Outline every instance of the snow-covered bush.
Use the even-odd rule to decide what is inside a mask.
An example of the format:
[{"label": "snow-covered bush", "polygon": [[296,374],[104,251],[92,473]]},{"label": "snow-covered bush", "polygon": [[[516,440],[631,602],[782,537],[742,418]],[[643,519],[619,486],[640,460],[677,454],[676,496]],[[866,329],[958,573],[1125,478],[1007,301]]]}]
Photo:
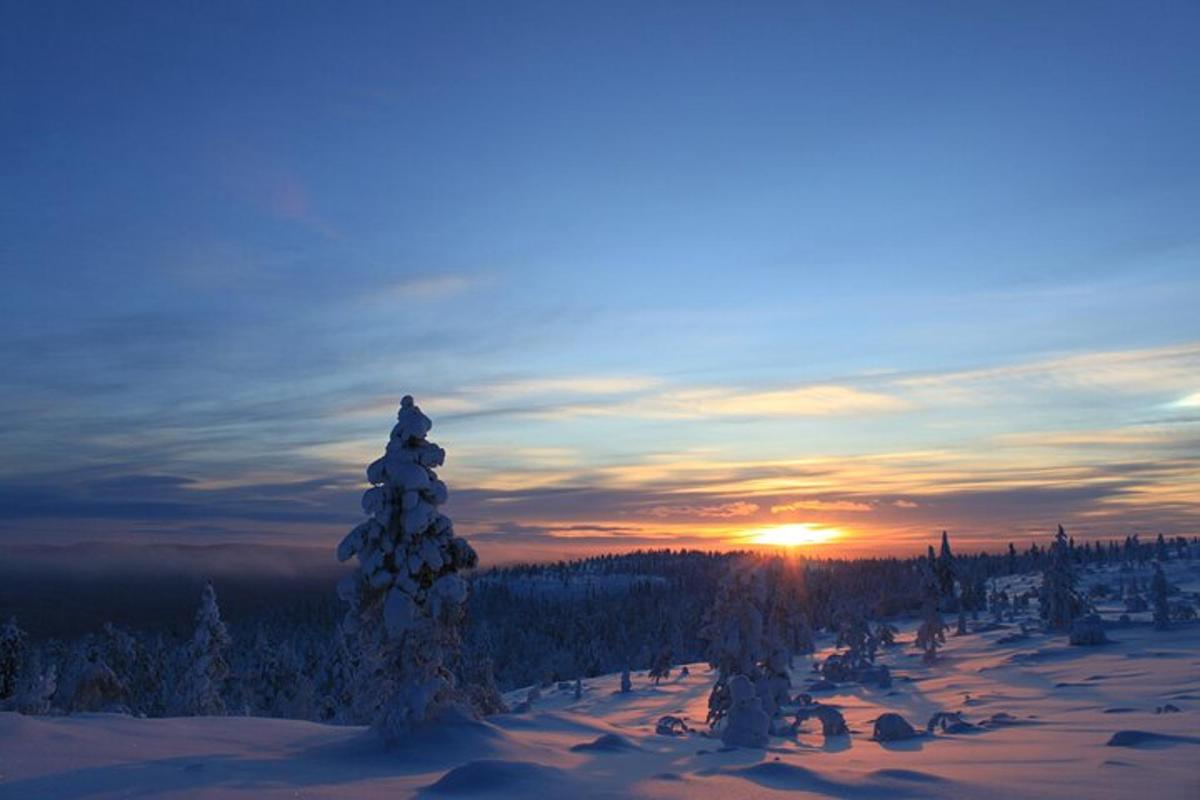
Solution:
[{"label": "snow-covered bush", "polygon": [[1093,646],[1103,644],[1108,641],[1103,625],[1099,616],[1095,614],[1088,614],[1073,621],[1069,637],[1069,644],[1077,646]]},{"label": "snow-covered bush", "polygon": [[656,725],[656,734],[668,736],[682,736],[687,734],[690,730],[684,721],[677,716],[669,715],[661,716]]},{"label": "snow-covered bush", "polygon": [[886,742],[897,741],[914,738],[918,735],[917,731],[899,714],[892,712],[888,712],[879,716],[874,723],[873,734],[872,738],[878,742]]},{"label": "snow-covered bush", "polygon": [[648,675],[653,681],[656,686],[663,680],[669,677],[672,664],[672,653],[669,645],[664,645],[653,659]]},{"label": "snow-covered bush", "polygon": [[952,712],[938,711],[931,717],[926,726],[926,732],[931,733],[938,731],[951,734],[966,733],[978,730],[978,726],[968,722],[963,718],[961,712]]},{"label": "snow-covered bush", "polygon": [[793,725],[793,729],[798,729],[803,722],[810,718],[815,718],[820,722],[823,735],[827,737],[832,736],[848,734],[849,730],[844,717],[838,709],[826,705],[816,704],[803,707],[798,710]]},{"label": "snow-covered bush", "polygon": [[175,704],[175,713],[184,716],[207,715],[224,715],[226,710],[223,696],[226,681],[229,674],[228,655],[231,639],[224,623],[221,618],[213,584],[208,581],[202,591],[200,603],[196,613],[196,627],[188,648],[189,664],[178,688]]},{"label": "snow-covered bush", "polygon": [[721,735],[722,741],[728,746],[762,748],[766,746],[769,740],[770,718],[765,711],[752,683],[747,676],[739,674],[731,677],[727,683],[730,700],[727,714],[728,718]]},{"label": "snow-covered bush", "polygon": [[416,725],[435,718],[443,711],[463,699],[450,667],[460,647],[460,630],[467,598],[467,584],[459,573],[477,565],[477,556],[466,540],[454,535],[452,522],[437,510],[447,499],[447,488],[433,470],[444,462],[445,450],[425,438],[433,425],[409,396],[404,397],[384,455],[367,467],[367,477],[372,486],[363,495],[362,508],[371,518],[354,528],[339,545],[338,557],[342,562],[357,555],[359,569],[340,584],[340,593],[350,606],[345,624],[361,645],[368,687],[363,695],[374,699],[373,718],[376,729],[388,740],[400,739]]}]

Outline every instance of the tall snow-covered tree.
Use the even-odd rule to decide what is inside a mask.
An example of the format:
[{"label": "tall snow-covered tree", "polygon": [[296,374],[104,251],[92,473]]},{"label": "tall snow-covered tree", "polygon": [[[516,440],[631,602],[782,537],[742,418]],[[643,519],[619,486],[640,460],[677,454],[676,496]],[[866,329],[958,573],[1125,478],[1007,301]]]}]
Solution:
[{"label": "tall snow-covered tree", "polygon": [[955,561],[949,542],[947,532],[943,531],[938,559],[934,565],[941,605],[944,610],[955,610],[957,606],[955,591],[956,578]]},{"label": "tall snow-covered tree", "polygon": [[764,607],[766,591],[762,577],[756,570],[735,568],[722,583],[713,606],[708,614],[700,637],[708,642],[707,657],[709,664],[719,673],[709,699],[708,723],[714,726],[724,717],[730,706],[729,682],[735,675],[744,675],[753,687],[759,676],[759,662],[766,657],[764,637]]},{"label": "tall snow-covered tree", "polygon": [[15,617],[11,617],[0,629],[0,700],[8,699],[13,696],[17,688],[18,677],[20,673],[26,649],[26,634],[18,625]]},{"label": "tall snow-covered tree", "polygon": [[451,666],[461,646],[460,630],[468,591],[460,572],[477,566],[477,556],[465,539],[455,536],[451,520],[437,510],[447,499],[447,488],[433,470],[444,462],[445,450],[425,438],[433,425],[408,395],[404,397],[384,455],[366,469],[370,487],[363,495],[362,508],[371,518],[354,528],[339,545],[337,556],[342,562],[357,555],[359,568],[339,585],[340,594],[351,608],[344,623],[363,649],[364,675],[368,684],[363,695],[374,699],[373,724],[386,740],[397,740],[462,699]]},{"label": "tall snow-covered tree", "polygon": [[936,563],[932,557],[923,565],[922,576],[922,619],[916,634],[915,645],[923,651],[923,659],[927,664],[936,661],[938,648],[945,643],[945,632],[947,628],[939,610],[940,584],[935,571]]},{"label": "tall snow-covered tree", "polygon": [[1155,562],[1155,572],[1151,585],[1154,629],[1165,630],[1169,627],[1170,621],[1169,602],[1168,598],[1169,586],[1160,562]]},{"label": "tall snow-covered tree", "polygon": [[1086,611],[1086,604],[1075,589],[1076,579],[1067,537],[1063,528],[1060,524],[1050,550],[1050,563],[1044,571],[1042,586],[1039,593],[1040,615],[1050,629],[1063,631],[1069,631],[1074,620]]},{"label": "tall snow-covered tree", "polygon": [[196,614],[196,627],[187,649],[188,665],[180,683],[176,703],[176,712],[182,715],[225,715],[224,690],[229,673],[228,656],[231,640],[225,625],[221,618],[212,581],[205,583]]}]

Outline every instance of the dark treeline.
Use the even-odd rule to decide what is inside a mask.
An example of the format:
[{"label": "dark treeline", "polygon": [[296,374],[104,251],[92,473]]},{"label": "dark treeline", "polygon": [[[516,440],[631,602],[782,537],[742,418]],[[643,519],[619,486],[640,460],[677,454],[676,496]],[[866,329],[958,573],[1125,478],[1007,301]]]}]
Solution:
[{"label": "dark treeline", "polygon": [[[462,659],[456,666],[462,684],[487,682],[500,689],[647,668],[667,650],[673,663],[705,661],[704,622],[727,576],[738,569],[765,575],[769,590],[781,599],[777,612],[786,637],[798,644],[813,632],[837,630],[847,617],[876,620],[916,614],[922,609],[925,558],[818,559],[794,554],[654,550],[544,564],[508,566],[478,572],[473,577]],[[0,671],[9,673],[0,691],[34,697],[37,710],[122,710],[149,716],[197,713],[222,713],[303,718],[334,722],[360,722],[347,678],[355,669],[353,645],[339,628],[345,609],[330,590],[226,624],[199,612],[195,625],[221,625],[230,639],[219,666],[206,674],[221,676],[217,686],[193,687],[196,660],[211,656],[196,652],[191,628],[128,630],[112,624],[81,637],[27,640],[15,621],[0,648]],[[1005,553],[953,554],[954,602],[967,611],[986,611],[992,592],[988,581],[1003,575],[1044,571],[1049,558],[1046,546],[1035,544],[1021,550],[1011,545]],[[1070,544],[1070,558],[1081,566],[1159,561],[1197,545],[1182,538],[1151,541],[1130,537],[1122,541]],[[208,697],[203,711],[189,698]]]}]

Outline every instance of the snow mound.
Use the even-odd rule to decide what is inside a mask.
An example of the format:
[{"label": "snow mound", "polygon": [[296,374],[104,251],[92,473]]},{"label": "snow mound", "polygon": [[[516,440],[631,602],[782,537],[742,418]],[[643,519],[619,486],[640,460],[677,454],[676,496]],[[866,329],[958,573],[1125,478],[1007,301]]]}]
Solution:
[{"label": "snow mound", "polygon": [[617,753],[641,749],[635,744],[618,734],[610,733],[599,735],[594,741],[574,745],[570,749],[575,752],[594,752]]},{"label": "snow mound", "polygon": [[900,768],[879,769],[869,774],[870,778],[925,783],[947,783],[946,779],[929,773],[913,770]]},{"label": "snow mound", "polygon": [[770,761],[743,767],[726,767],[702,771],[700,775],[717,775],[740,778],[766,788],[787,791],[801,791],[833,797],[867,800],[882,797],[929,797],[929,784],[950,783],[936,776],[905,769],[886,769],[873,772],[860,781],[843,781],[825,777],[812,770],[782,761]]},{"label": "snow mound", "polygon": [[1164,734],[1137,730],[1122,730],[1114,734],[1107,742],[1107,746],[1136,748],[1141,747],[1170,746],[1176,744],[1200,744],[1200,737]]},{"label": "snow mound", "polygon": [[457,795],[498,794],[505,795],[542,793],[548,788],[568,784],[568,773],[560,769],[531,762],[484,759],[472,761],[450,770],[424,790],[427,795]]}]

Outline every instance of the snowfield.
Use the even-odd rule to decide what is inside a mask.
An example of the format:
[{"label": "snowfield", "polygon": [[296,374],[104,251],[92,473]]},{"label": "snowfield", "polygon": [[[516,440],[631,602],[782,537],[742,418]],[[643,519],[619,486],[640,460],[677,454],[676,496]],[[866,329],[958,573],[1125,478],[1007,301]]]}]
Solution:
[{"label": "snowfield", "polygon": [[[99,714],[43,718],[0,713],[0,797],[33,799],[133,797],[345,798],[352,797],[575,797],[716,798],[746,797],[911,798],[1155,798],[1200,798],[1200,626],[1190,622],[1161,633],[1138,621],[1108,631],[1113,643],[1097,647],[1069,647],[1065,637],[1036,633],[1001,645],[997,640],[1020,631],[1016,625],[950,638],[940,662],[927,667],[911,644],[914,625],[903,626],[899,644],[881,655],[896,677],[890,689],[851,685],[813,694],[820,702],[841,708],[852,734],[825,739],[816,720],[808,720],[795,737],[772,737],[769,749],[724,749],[720,740],[701,733],[713,676],[706,665],[692,664],[689,676],[673,675],[656,688],[644,675],[635,675],[633,692],[619,694],[620,675],[586,680],[580,701],[571,688],[546,688],[532,711],[451,723],[388,751],[365,729],[286,720],[227,717],[145,719]],[[873,719],[891,710],[921,729],[936,711],[960,711],[969,723],[1005,716],[973,733],[928,735],[889,744],[871,740]],[[654,733],[657,720],[667,714],[682,717],[695,731],[679,738]],[[793,692],[805,691],[811,677],[809,658],[793,662]],[[525,698],[525,690],[509,694],[510,706]]]}]

